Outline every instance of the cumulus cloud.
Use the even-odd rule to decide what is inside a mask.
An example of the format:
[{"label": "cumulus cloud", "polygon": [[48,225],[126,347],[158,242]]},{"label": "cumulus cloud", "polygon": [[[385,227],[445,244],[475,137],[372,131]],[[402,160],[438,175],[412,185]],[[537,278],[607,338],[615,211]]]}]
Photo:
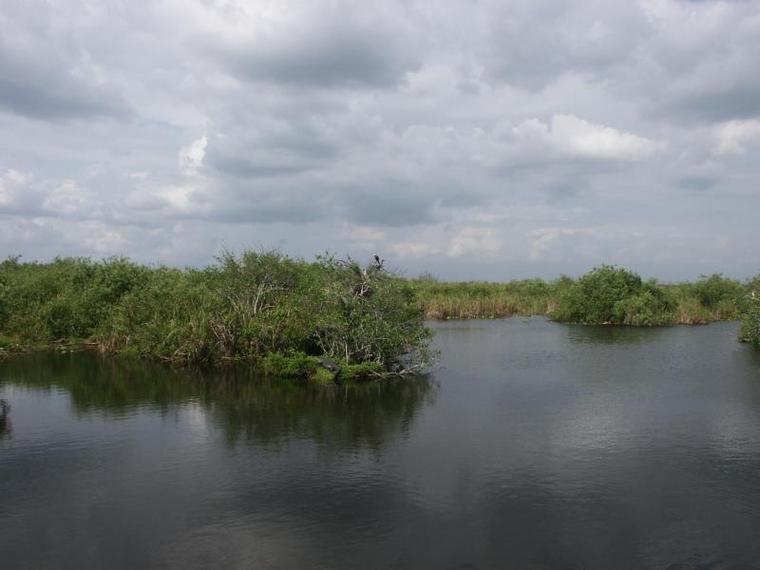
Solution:
[{"label": "cumulus cloud", "polygon": [[0,174],[0,208],[9,209],[17,205],[21,200],[28,181],[27,176],[18,171],[10,169]]},{"label": "cumulus cloud", "polygon": [[717,146],[715,150],[719,154],[744,154],[753,144],[760,143],[760,119],[751,119],[753,120],[732,121],[719,125],[716,130]]},{"label": "cumulus cloud", "polygon": [[331,21],[323,27],[313,27],[311,22],[302,23],[304,29],[285,27],[274,34],[265,33],[250,40],[225,49],[222,56],[234,74],[244,79],[254,81],[271,81],[286,84],[327,88],[336,87],[390,86],[401,81],[406,71],[415,68],[414,60],[398,50],[397,38],[379,33],[370,26],[357,28],[343,24],[336,24]]},{"label": "cumulus cloud", "polygon": [[621,131],[611,127],[592,123],[572,115],[559,114],[552,117],[550,126],[536,119],[530,119],[515,127],[514,131],[518,138],[531,142],[536,141],[562,153],[583,157],[605,159],[638,160],[648,157],[661,145],[644,137]]},{"label": "cumulus cloud", "polygon": [[194,141],[187,146],[181,149],[179,155],[179,160],[180,168],[184,174],[189,175],[197,174],[200,169],[203,165],[203,161],[206,154],[206,148],[208,143],[206,135]]},{"label": "cumulus cloud", "polygon": [[760,9],[752,2],[657,0],[570,0],[394,1],[359,6],[347,1],[159,0],[155,2],[32,0],[0,3],[0,250],[29,256],[129,254],[145,260],[203,264],[223,247],[264,246],[309,256],[324,249],[361,258],[377,251],[408,273],[429,270],[451,278],[497,278],[579,272],[604,261],[628,264],[646,273],[682,278],[715,271],[742,276],[757,273],[760,260],[751,246],[760,236],[753,214],[760,206],[755,184],[760,168],[760,81],[753,56],[760,48]]}]

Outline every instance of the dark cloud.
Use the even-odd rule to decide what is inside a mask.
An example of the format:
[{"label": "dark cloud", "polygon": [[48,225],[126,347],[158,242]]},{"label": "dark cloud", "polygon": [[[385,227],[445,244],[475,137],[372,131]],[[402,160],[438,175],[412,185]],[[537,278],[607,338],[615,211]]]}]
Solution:
[{"label": "dark cloud", "polygon": [[247,80],[326,88],[333,87],[390,87],[402,81],[406,72],[416,69],[418,65],[413,56],[398,49],[398,39],[370,29],[358,29],[330,24],[301,36],[294,30],[283,38],[275,38],[273,42],[251,41],[232,48],[226,48],[222,53],[233,72],[240,77]]},{"label": "dark cloud", "polygon": [[0,109],[28,117],[49,120],[102,117],[127,117],[130,111],[121,94],[112,86],[97,77],[94,67],[80,56],[53,51],[46,44],[46,38],[31,36],[16,44],[6,40],[0,35]]},{"label": "dark cloud", "polygon": [[237,204],[233,207],[225,205],[214,211],[212,215],[213,219],[218,222],[271,224],[280,223],[300,224],[322,220],[330,216],[331,212],[318,204],[303,201],[297,202],[293,201],[291,196],[284,196],[280,198],[268,198],[252,197],[250,201]]},{"label": "dark cloud", "polygon": [[289,176],[326,166],[340,154],[340,144],[318,129],[294,123],[274,126],[275,128],[249,132],[232,127],[229,131],[225,129],[223,137],[211,137],[206,153],[206,163],[222,175],[245,178]]},{"label": "dark cloud", "polygon": [[298,174],[309,170],[314,166],[302,161],[297,164],[291,164],[283,163],[282,159],[278,160],[279,164],[271,160],[256,160],[252,158],[240,157],[235,157],[229,158],[223,157],[219,157],[214,154],[209,154],[209,164],[218,171],[230,176],[244,178],[277,177],[283,177]]},{"label": "dark cloud", "polygon": [[[675,98],[662,105],[655,108],[655,116],[661,118],[679,119],[699,123],[710,123],[750,118],[760,115],[760,80],[755,76],[749,76],[747,81],[739,85],[725,85],[717,78],[711,90],[706,92],[699,92]],[[749,82],[754,80],[754,84]]]},{"label": "dark cloud", "polygon": [[346,216],[354,223],[375,226],[388,226],[393,227],[410,226],[434,222],[433,212],[435,205],[435,199],[424,195],[419,192],[412,186],[396,181],[389,181],[383,185],[376,185],[369,189],[352,189],[344,194]]},{"label": "dark cloud", "polygon": [[676,180],[675,184],[677,187],[689,190],[699,190],[697,191],[707,190],[714,187],[718,181],[715,177],[707,176],[694,175],[692,176],[684,176]]},{"label": "dark cloud", "polygon": [[21,78],[8,74],[0,66],[0,108],[26,117],[50,120],[96,117],[128,117],[128,109],[118,97],[94,94],[85,86],[60,82],[42,77],[38,78]]}]

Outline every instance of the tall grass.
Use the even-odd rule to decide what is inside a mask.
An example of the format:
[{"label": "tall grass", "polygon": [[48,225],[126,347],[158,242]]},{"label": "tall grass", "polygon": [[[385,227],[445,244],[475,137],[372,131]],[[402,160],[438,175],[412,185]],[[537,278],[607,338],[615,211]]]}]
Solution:
[{"label": "tall grass", "polygon": [[556,306],[558,291],[562,288],[564,281],[547,282],[537,279],[501,283],[471,282],[447,283],[428,278],[412,280],[412,286],[416,292],[419,305],[427,319],[450,319],[493,318],[517,315],[528,315],[547,314]]}]

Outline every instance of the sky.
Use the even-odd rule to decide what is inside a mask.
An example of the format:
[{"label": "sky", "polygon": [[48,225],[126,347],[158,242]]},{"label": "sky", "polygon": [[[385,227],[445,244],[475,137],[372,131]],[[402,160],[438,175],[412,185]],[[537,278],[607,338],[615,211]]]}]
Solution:
[{"label": "sky", "polygon": [[387,0],[382,2],[197,0],[0,0],[0,256],[44,261],[57,256],[128,256],[142,262],[203,266],[224,250],[273,249],[309,259],[323,251],[363,260],[378,252],[390,267],[408,276],[429,273],[448,280],[493,280],[580,274],[605,262],[671,281],[717,272],[741,279],[760,273],[760,1],[659,0]]}]

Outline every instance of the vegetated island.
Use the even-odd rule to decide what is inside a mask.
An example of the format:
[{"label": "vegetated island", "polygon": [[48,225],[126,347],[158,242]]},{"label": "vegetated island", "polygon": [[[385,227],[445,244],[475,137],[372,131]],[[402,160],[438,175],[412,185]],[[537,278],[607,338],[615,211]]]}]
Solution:
[{"label": "vegetated island", "polygon": [[144,266],[120,257],[98,261],[79,258],[56,259],[49,263],[22,263],[15,257],[0,263],[0,343],[8,351],[51,346],[89,346],[105,353],[165,360],[174,364],[207,366],[239,362],[249,363],[272,375],[304,377],[320,382],[399,375],[417,371],[432,362],[431,331],[424,326],[423,316],[408,282],[386,271],[379,259],[366,266],[324,255],[312,263],[268,251],[247,251],[239,255],[224,253],[214,265],[201,269]]},{"label": "vegetated island", "polygon": [[95,261],[84,258],[58,258],[49,263],[21,262],[17,256],[0,263],[0,351],[7,352],[38,348],[84,346],[106,353],[157,359],[177,364],[205,366],[239,362],[249,363],[272,375],[309,378],[317,383],[408,374],[430,366],[435,356],[429,345],[433,333],[424,325],[424,319],[491,318],[515,315],[545,315],[557,322],[638,326],[706,323],[714,320],[743,319],[741,339],[760,346],[760,276],[745,284],[716,274],[691,283],[671,285],[644,280],[627,269],[603,265],[576,279],[563,277],[551,282],[535,279],[502,283],[442,283],[429,276],[410,280],[388,271],[379,257],[366,266],[327,255],[310,262],[270,251],[246,251],[241,254],[223,253],[214,264],[202,269],[140,265],[122,257]]}]

